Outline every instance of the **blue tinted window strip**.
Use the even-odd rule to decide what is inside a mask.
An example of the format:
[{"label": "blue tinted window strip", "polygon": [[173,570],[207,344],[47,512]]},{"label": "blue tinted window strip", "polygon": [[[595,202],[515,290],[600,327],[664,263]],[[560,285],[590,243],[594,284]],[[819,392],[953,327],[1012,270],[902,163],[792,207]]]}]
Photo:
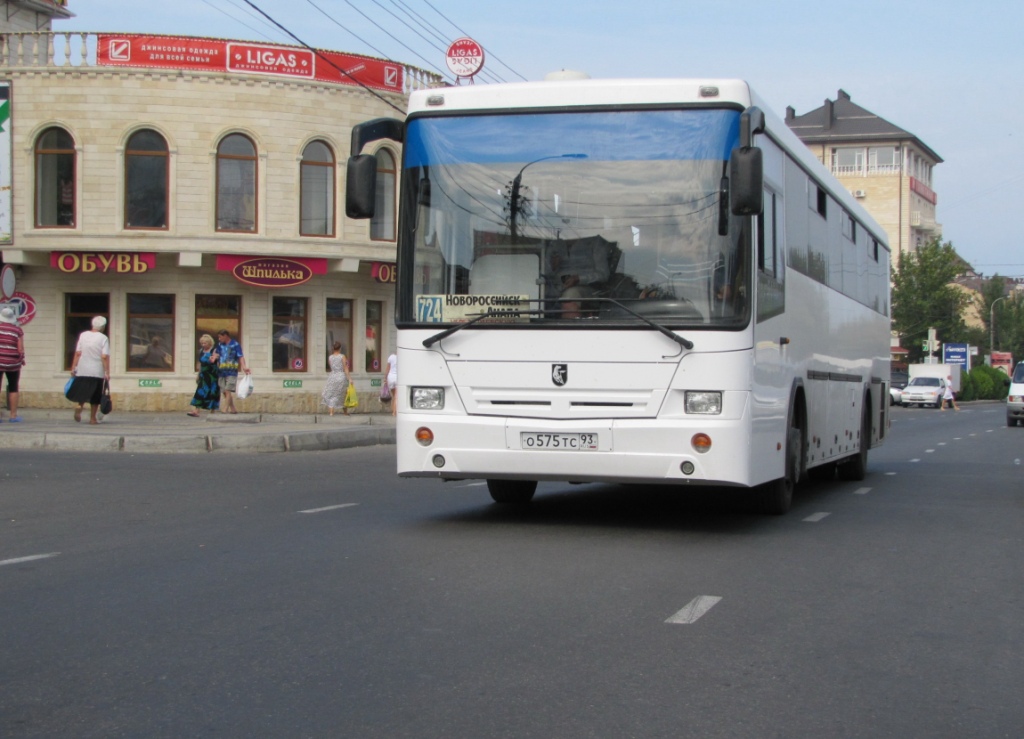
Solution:
[{"label": "blue tinted window strip", "polygon": [[654,110],[418,117],[408,121],[404,154],[406,168],[444,165],[530,162],[545,157],[575,154],[591,161],[726,160],[739,141],[739,112],[734,110],[708,109],[684,110]]}]

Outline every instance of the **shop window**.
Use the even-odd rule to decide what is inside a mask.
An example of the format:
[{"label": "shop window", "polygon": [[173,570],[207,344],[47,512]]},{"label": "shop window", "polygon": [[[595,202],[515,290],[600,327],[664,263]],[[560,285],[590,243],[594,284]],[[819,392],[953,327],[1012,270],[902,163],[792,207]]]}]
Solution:
[{"label": "shop window", "polygon": [[175,295],[139,294],[127,294],[128,357],[127,366],[130,371],[161,372],[173,372],[175,351],[174,338]]},{"label": "shop window", "polygon": [[152,130],[142,130],[135,133],[129,138],[125,153],[125,204],[124,225],[125,229],[166,229],[168,224],[169,158],[168,146],[162,135]]},{"label": "shop window", "polygon": [[[232,337],[240,341],[242,318],[242,300],[240,296],[208,295],[196,295],[195,302],[195,328],[193,349],[194,353],[194,360],[198,363],[199,355],[199,340],[202,335],[209,334],[216,344],[219,331],[228,330]],[[243,353],[245,347],[243,342]]]},{"label": "shop window", "polygon": [[230,134],[221,141],[217,149],[216,226],[217,231],[255,232],[257,221],[257,158],[255,145],[249,138],[241,134]]},{"label": "shop window", "polygon": [[110,336],[109,293],[70,293],[65,295],[64,308],[64,324],[65,328],[64,351],[64,370],[70,370],[80,334],[84,331],[90,330],[93,317],[102,316],[108,320],[107,335]]},{"label": "shop window", "polygon": [[313,141],[305,147],[300,167],[300,236],[333,236],[335,231],[335,160],[332,150],[323,141]]},{"label": "shop window", "polygon": [[380,373],[383,369],[381,358],[383,353],[382,338],[384,303],[380,301],[367,300],[366,308],[365,371],[369,373]]},{"label": "shop window", "polygon": [[307,298],[272,297],[272,372],[305,372],[307,368],[306,344],[307,328]]},{"label": "shop window", "polygon": [[394,156],[385,148],[376,153],[377,165],[377,172],[374,216],[371,220],[370,236],[374,240],[395,241],[396,228],[396,168]]},{"label": "shop window", "polygon": [[74,141],[71,135],[63,129],[55,127],[43,131],[36,141],[35,152],[35,226],[40,227],[74,227],[76,208],[76,155]]},{"label": "shop window", "polygon": [[333,345],[336,340],[342,344],[341,353],[345,355],[348,360],[350,372],[353,368],[351,348],[352,348],[353,323],[352,319],[353,311],[353,301],[348,299],[328,298],[326,302],[326,341],[325,368],[330,371],[327,358],[333,351]]}]

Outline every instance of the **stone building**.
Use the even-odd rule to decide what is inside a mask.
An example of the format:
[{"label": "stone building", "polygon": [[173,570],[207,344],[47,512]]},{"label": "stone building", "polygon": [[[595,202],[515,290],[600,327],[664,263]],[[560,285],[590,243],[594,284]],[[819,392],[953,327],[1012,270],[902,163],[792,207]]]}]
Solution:
[{"label": "stone building", "polygon": [[[393,315],[398,150],[388,141],[367,148],[378,160],[378,215],[371,222],[344,218],[344,168],[353,124],[381,116],[401,117],[410,90],[440,83],[438,77],[413,67],[361,56],[273,44],[149,35],[57,33],[33,30],[0,34],[0,92],[9,96],[0,147],[0,175],[7,169],[6,205],[0,204],[0,246],[6,279],[16,286],[2,299],[16,308],[25,331],[27,366],[20,385],[23,407],[67,407],[62,392],[78,336],[95,314],[108,317],[113,393],[120,409],[184,410],[193,393],[198,336],[226,328],[241,340],[257,391],[240,406],[246,411],[310,412],[318,408],[331,343],[341,341],[365,408],[373,409],[388,354],[395,346]],[[50,8],[52,18],[67,17],[63,2],[8,0],[11,22],[25,8]]]},{"label": "stone building", "polygon": [[933,188],[933,168],[944,160],[919,138],[854,103],[848,93],[840,89],[835,100],[826,100],[822,106],[799,116],[791,106],[786,109],[786,123],[861,203],[888,233],[894,262],[901,251],[912,251],[941,235],[941,226],[936,220],[937,196]]}]

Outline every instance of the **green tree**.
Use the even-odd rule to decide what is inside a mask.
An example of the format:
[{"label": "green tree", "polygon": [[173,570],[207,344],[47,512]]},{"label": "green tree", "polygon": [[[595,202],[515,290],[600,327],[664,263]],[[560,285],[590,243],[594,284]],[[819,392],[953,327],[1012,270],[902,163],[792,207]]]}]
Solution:
[{"label": "green tree", "polygon": [[935,328],[940,342],[960,342],[971,336],[962,318],[965,307],[970,304],[971,297],[951,284],[963,270],[963,262],[950,242],[942,243],[935,239],[913,252],[901,252],[896,270],[893,275],[892,302],[892,326],[901,336],[902,345],[909,350],[909,362],[920,362],[925,355],[921,345],[927,338],[929,328]]},{"label": "green tree", "polygon": [[976,302],[979,313],[985,325],[987,334],[984,345],[986,354],[993,348],[997,351],[1010,351],[1016,362],[1024,358],[1024,300],[1016,290],[1006,294],[1005,279],[997,274],[984,285]]}]

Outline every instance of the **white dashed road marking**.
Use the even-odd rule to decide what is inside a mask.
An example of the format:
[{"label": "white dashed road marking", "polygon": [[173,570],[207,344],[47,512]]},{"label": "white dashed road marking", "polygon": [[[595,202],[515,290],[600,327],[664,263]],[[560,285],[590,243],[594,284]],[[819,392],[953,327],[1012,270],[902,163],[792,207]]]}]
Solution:
[{"label": "white dashed road marking", "polygon": [[676,624],[691,624],[695,622],[705,614],[723,598],[716,596],[703,595],[695,598],[682,609],[665,621],[665,623]]},{"label": "white dashed road marking", "polygon": [[58,552],[44,554],[34,555],[4,560],[0,560],[0,566],[9,565],[13,565],[38,560],[55,557],[61,554]]},{"label": "white dashed road marking", "polygon": [[916,458],[909,461],[912,463],[916,463],[922,461],[918,458]]},{"label": "white dashed road marking", "polygon": [[868,487],[864,487],[858,489],[854,491],[854,494],[861,495],[867,494],[867,493],[871,491],[872,488]]},{"label": "white dashed road marking", "polygon": [[487,484],[485,481],[479,481],[477,482],[471,482],[464,485],[461,485],[457,487],[470,487],[483,486]]},{"label": "white dashed road marking", "polygon": [[322,512],[340,509],[360,505],[357,503],[349,503],[345,504],[342,504],[313,509],[298,511],[298,513],[309,514]]},{"label": "white dashed road marking", "polygon": [[818,522],[822,520],[830,514],[827,512],[817,512],[803,519],[803,521],[808,522]]}]

